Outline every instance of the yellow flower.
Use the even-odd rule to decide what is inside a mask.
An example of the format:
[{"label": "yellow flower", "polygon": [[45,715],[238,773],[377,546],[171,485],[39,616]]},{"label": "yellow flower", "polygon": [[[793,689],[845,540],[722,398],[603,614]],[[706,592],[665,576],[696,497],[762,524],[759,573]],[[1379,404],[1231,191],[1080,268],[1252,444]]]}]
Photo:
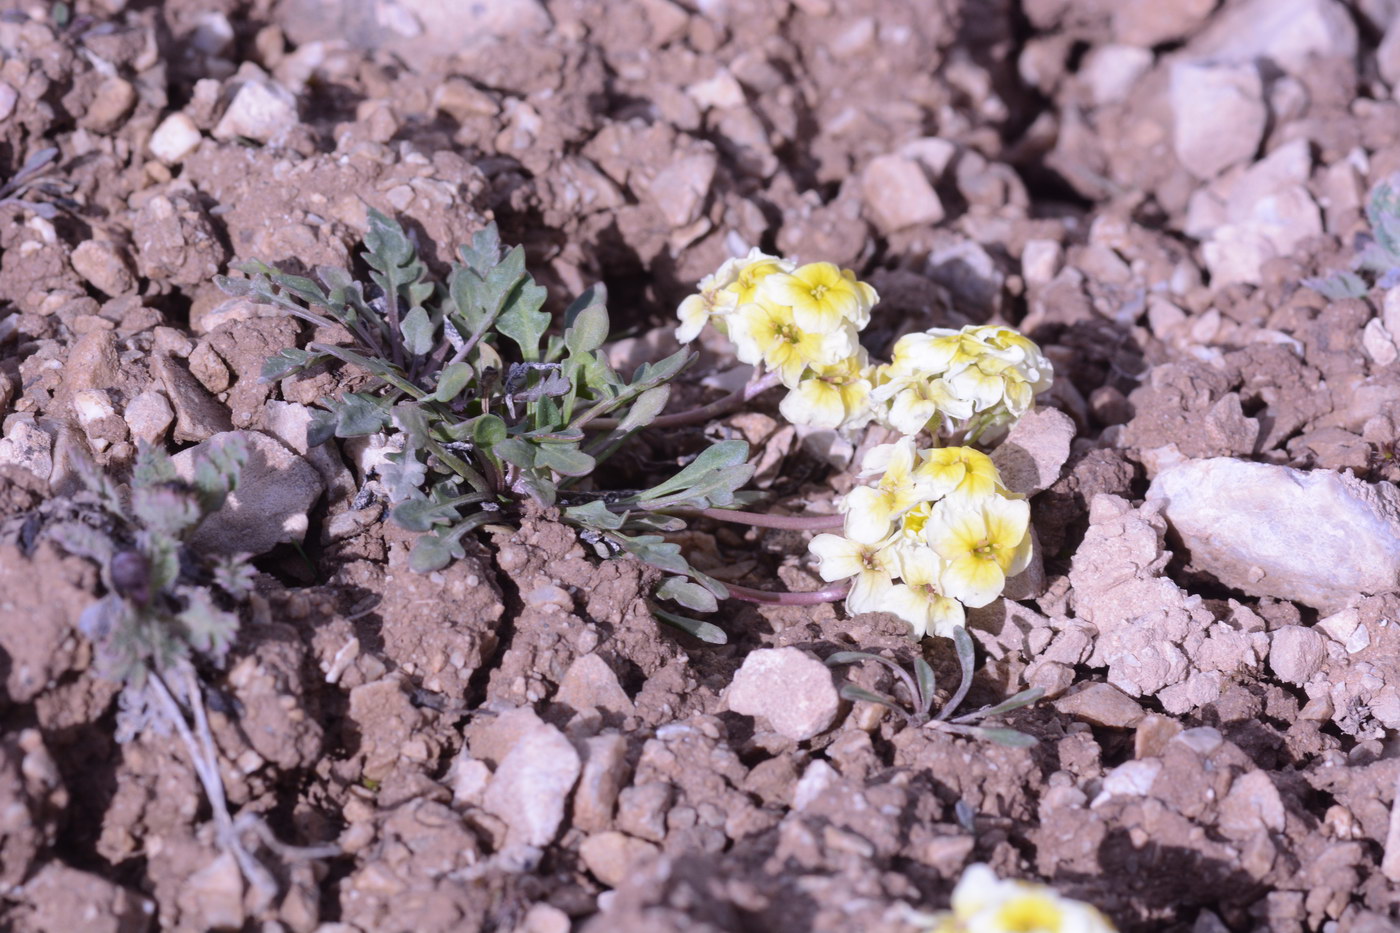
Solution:
[{"label": "yellow flower", "polygon": [[857,354],[834,364],[810,368],[797,385],[781,402],[780,411],[789,422],[831,429],[853,429],[863,426],[873,415],[870,405],[871,386],[865,351],[858,348]]},{"label": "yellow flower", "polygon": [[736,354],[742,362],[756,364],[761,361],[770,369],[778,372],[784,384],[790,388],[795,387],[806,368],[830,365],[853,355],[857,347],[856,335],[853,328],[848,327],[829,333],[819,333],[806,330],[797,325],[790,308],[760,301],[740,307],[731,320],[731,336],[736,346]]},{"label": "yellow flower", "polygon": [[951,638],[954,628],[966,623],[963,605],[945,593],[942,580],[945,569],[944,563],[932,549],[925,547],[901,548],[898,552],[900,582],[891,588],[883,603],[884,608],[909,623],[916,639],[929,634]]},{"label": "yellow flower", "polygon": [[1018,881],[998,879],[991,868],[983,864],[968,866],[953,892],[951,911],[934,917],[932,929],[944,933],[1065,933],[1116,933],[1114,926],[1103,914],[1090,905],[1061,896],[1049,886]]},{"label": "yellow flower", "polygon": [[975,608],[987,605],[1001,593],[1007,577],[1020,572],[1030,560],[1029,505],[1025,501],[991,496],[978,499],[952,497],[942,500],[936,507],[926,530],[927,543],[949,564],[942,580],[947,592],[968,606]]},{"label": "yellow flower", "polygon": [[912,438],[894,444],[880,445],[867,453],[863,463],[863,476],[877,471],[883,474],[876,486],[859,486],[852,489],[843,500],[842,509],[846,513],[845,532],[847,537],[862,543],[875,544],[889,536],[891,522],[927,497],[913,473],[915,453]]},{"label": "yellow flower", "polygon": [[809,551],[818,557],[820,577],[828,582],[854,577],[845,605],[848,612],[855,614],[879,610],[892,584],[892,568],[877,546],[853,541],[839,535],[824,533],[816,536],[809,544]]},{"label": "yellow flower", "polygon": [[968,499],[995,494],[1002,490],[1000,476],[990,457],[970,447],[944,447],[920,451],[920,460],[914,475],[929,483],[937,497],[955,495]]},{"label": "yellow flower", "polygon": [[843,270],[830,262],[818,262],[801,266],[789,274],[774,274],[765,278],[760,287],[761,295],[771,301],[791,308],[797,322],[804,330],[826,333],[835,331],[850,323],[859,331],[868,324],[870,312],[878,297],[873,287],[856,279],[852,270]]},{"label": "yellow flower", "polygon": [[915,436],[926,430],[937,433],[945,416],[957,420],[969,418],[974,412],[973,404],[957,395],[942,378],[921,376],[900,376],[891,374],[886,366],[883,384],[873,391],[873,397],[878,401],[889,401],[889,406],[880,412],[882,422],[906,436]]},{"label": "yellow flower", "polygon": [[758,285],[764,277],[774,272],[789,272],[796,266],[791,261],[763,253],[754,247],[746,256],[730,258],[723,263],[717,271],[699,281],[697,293],[684,299],[677,311],[682,324],[676,330],[677,339],[682,343],[689,342],[697,336],[707,322],[714,322],[722,330],[723,319],[741,305],[752,301]]}]

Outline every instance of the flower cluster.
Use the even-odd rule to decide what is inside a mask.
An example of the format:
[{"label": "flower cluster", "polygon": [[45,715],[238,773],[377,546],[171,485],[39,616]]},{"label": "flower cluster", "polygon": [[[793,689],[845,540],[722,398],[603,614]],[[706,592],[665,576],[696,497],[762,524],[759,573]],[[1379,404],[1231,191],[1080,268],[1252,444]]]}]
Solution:
[{"label": "flower cluster", "polygon": [[960,330],[936,329],[899,338],[890,364],[872,365],[858,338],[879,298],[874,289],[850,272],[825,261],[803,265],[753,249],[747,256],[728,260],[679,306],[677,336],[683,343],[695,339],[708,322],[731,339],[739,360],[771,371],[790,391],[779,407],[791,423],[850,431],[876,420],[910,438],[924,432],[977,439],[1008,425],[1031,407],[1036,396],[1050,388],[1052,367],[1034,343],[1011,328],[994,325],[967,326]]},{"label": "flower cluster", "polygon": [[702,280],[697,294],[685,298],[677,312],[681,322],[676,335],[683,342],[692,341],[708,322],[730,338],[740,361],[769,369],[790,390],[780,409],[790,422],[821,427],[853,429],[869,422],[873,416],[870,406],[873,368],[857,337],[867,324],[878,296],[872,286],[856,279],[853,272],[824,261],[803,265],[753,249],[747,256],[728,260],[714,274]]},{"label": "flower cluster", "polygon": [[1011,328],[994,325],[974,325],[957,330],[937,328],[901,337],[894,346],[892,362],[877,369],[874,397],[880,404],[880,420],[907,437],[927,430],[936,435],[943,429],[968,428],[974,437],[1014,421],[1031,408],[1037,395],[1049,389],[1053,376],[1052,366],[1033,342]]},{"label": "flower cluster", "polygon": [[1114,933],[1115,927],[1100,911],[1088,904],[1063,897],[1048,886],[1012,880],[1000,880],[991,868],[984,864],[975,864],[968,867],[953,892],[951,911],[934,916],[929,933]]},{"label": "flower cluster", "polygon": [[818,534],[809,548],[819,559],[819,574],[829,582],[854,577],[845,605],[850,613],[882,611],[893,613],[910,624],[916,638],[929,634],[947,636],[964,621],[964,607],[984,607],[1000,594],[1007,578],[1023,571],[1031,557],[1028,503],[1005,490],[991,458],[971,447],[917,448],[911,436],[873,449],[864,458],[862,476],[880,475],[875,485],[855,487],[843,500],[844,534]]}]

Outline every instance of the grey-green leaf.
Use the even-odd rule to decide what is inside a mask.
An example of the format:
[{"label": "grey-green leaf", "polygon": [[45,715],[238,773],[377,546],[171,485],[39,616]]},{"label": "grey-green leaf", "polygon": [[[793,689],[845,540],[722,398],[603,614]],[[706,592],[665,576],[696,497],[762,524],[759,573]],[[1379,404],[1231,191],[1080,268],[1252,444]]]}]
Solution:
[{"label": "grey-green leaf", "polygon": [[700,612],[713,612],[717,610],[718,604],[715,595],[702,586],[679,576],[674,576],[666,579],[656,590],[656,595],[660,598],[671,600],[689,609]]},{"label": "grey-green leaf", "polygon": [[404,339],[406,348],[415,355],[424,355],[430,352],[434,347],[435,328],[427,311],[419,305],[411,309],[404,317],[400,326]]},{"label": "grey-green leaf", "polygon": [[727,643],[727,634],[717,626],[711,623],[693,619],[664,610],[658,607],[652,606],[652,612],[658,619],[705,643],[715,645],[723,645]]}]

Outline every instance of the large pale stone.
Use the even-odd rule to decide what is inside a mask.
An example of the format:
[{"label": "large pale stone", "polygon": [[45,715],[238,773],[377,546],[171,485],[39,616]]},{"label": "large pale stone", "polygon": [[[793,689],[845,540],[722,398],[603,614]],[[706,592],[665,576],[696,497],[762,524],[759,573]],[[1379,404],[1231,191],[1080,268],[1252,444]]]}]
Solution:
[{"label": "large pale stone", "polygon": [[564,817],[566,800],[579,776],[581,768],[580,756],[563,733],[553,726],[539,722],[519,738],[501,761],[484,795],[484,808],[507,823],[507,845],[543,846],[549,844],[557,834]]},{"label": "large pale stone", "polygon": [[208,445],[238,438],[248,446],[248,458],[240,474],[237,487],[220,510],[208,516],[195,531],[189,543],[198,550],[216,554],[263,553],[281,543],[302,541],[308,526],[308,512],[325,488],[320,476],[311,465],[268,435],[251,431],[235,431],[215,435],[207,441],[175,454],[171,459],[180,478],[190,482],[194,477],[197,457]]},{"label": "large pale stone", "polygon": [[820,661],[794,647],[752,651],[736,674],[726,694],[728,708],[738,713],[762,718],[778,733],[798,741],[809,739],[827,729],[834,721],[839,705],[839,698],[829,669]]},{"label": "large pale stone", "polygon": [[862,173],[862,190],[878,224],[883,231],[892,232],[910,227],[936,224],[944,218],[945,210],[938,195],[928,180],[920,163],[913,158],[902,155],[884,155],[871,160]]},{"label": "large pale stone", "polygon": [[1169,98],[1174,120],[1174,149],[1183,166],[1200,179],[1210,179],[1230,167],[1251,159],[1261,143],[1268,116],[1263,97],[1263,84],[1257,67],[1252,64],[1197,63],[1181,61],[1171,69]]},{"label": "large pale stone", "polygon": [[1231,4],[1188,44],[1185,53],[1192,60],[1251,64],[1262,59],[1288,72],[1301,72],[1312,56],[1353,58],[1358,52],[1358,33],[1350,12],[1337,0],[1247,0]]},{"label": "large pale stone", "polygon": [[1400,588],[1400,490],[1390,483],[1370,484],[1334,471],[1303,472],[1282,466],[1217,458],[1184,462],[1161,471],[1147,492],[1148,502],[1161,501],[1163,513],[1190,553],[1193,565],[1246,594],[1292,599],[1325,611],[1335,611],[1356,595],[1386,593]]}]

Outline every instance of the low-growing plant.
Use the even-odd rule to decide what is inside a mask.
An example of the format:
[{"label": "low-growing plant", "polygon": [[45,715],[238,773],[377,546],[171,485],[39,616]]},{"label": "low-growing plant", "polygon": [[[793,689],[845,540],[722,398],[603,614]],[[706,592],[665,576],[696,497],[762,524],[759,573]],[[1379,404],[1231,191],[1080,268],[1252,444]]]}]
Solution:
[{"label": "low-growing plant", "polygon": [[245,558],[229,556],[206,558],[191,549],[187,541],[205,517],[221,508],[236,485],[247,456],[246,446],[235,438],[212,444],[198,456],[191,482],[181,481],[170,458],[158,448],[141,445],[128,489],[121,488],[89,461],[80,460],[80,471],[87,493],[43,531],[67,552],[91,559],[100,567],[106,595],[84,610],[78,625],[96,646],[99,670],[110,678],[141,687],[150,672],[161,672],[197,657],[219,665],[238,630],[238,617],[232,607],[251,592],[252,570]]},{"label": "low-growing plant", "polygon": [[890,658],[868,652],[843,650],[828,657],[825,662],[832,667],[873,661],[890,668],[907,694],[907,702],[902,703],[896,698],[852,684],[845,684],[839,692],[844,699],[880,704],[900,713],[912,726],[931,728],[972,737],[1011,747],[1029,747],[1039,743],[1034,737],[1010,728],[975,725],[983,720],[1032,704],[1045,694],[1039,686],[1022,691],[1000,703],[958,716],[953,716],[971,688],[975,669],[975,651],[973,643],[965,628],[958,625],[951,633],[961,672],[960,684],[937,713],[932,713],[937,697],[937,683],[934,670],[921,655],[916,655],[910,672]]},{"label": "low-growing plant", "polygon": [[[372,387],[322,399],[309,436],[310,443],[385,433],[397,448],[378,471],[395,523],[420,534],[410,551],[412,568],[433,571],[464,555],[463,538],[485,524],[517,524],[527,503],[554,507],[603,558],[630,554],[669,573],[655,594],[698,612],[713,611],[729,593],[725,585],[695,569],[663,534],[685,529],[684,512],[729,507],[747,500],[740,490],[752,475],[746,442],[725,440],[703,450],[673,476],[646,489],[598,489],[593,472],[640,430],[656,422],[670,396],[670,384],[696,357],[686,349],[623,376],[610,365],[603,348],[611,332],[604,287],[589,288],[564,314],[562,333],[551,334],[551,315],[541,310],[547,295],[526,270],[523,248],[503,249],[494,223],[475,235],[443,282],[433,281],[407,233],[389,217],[371,210],[363,255],[373,287],[370,292],[346,270],[323,266],[315,269],[319,282],[254,261],[238,267],[249,277],[216,279],[225,291],[277,306],[320,327],[342,326],[353,337],[352,347],[320,342],[284,350],[266,363],[263,380],[279,380],[327,360],[339,360],[377,378]],[[709,641],[724,640],[719,628],[659,608],[656,615]]]},{"label": "low-growing plant", "polygon": [[1371,228],[1369,233],[1358,234],[1357,253],[1351,264],[1351,269],[1338,271],[1325,276],[1304,279],[1302,283],[1332,300],[1365,297],[1373,287],[1387,289],[1400,285],[1400,189],[1400,175],[1378,183],[1371,191],[1366,206],[1366,214]]},{"label": "low-growing plant", "polygon": [[335,846],[304,848],[283,845],[257,813],[248,810],[236,816],[230,812],[196,663],[220,668],[239,630],[238,606],[252,594],[255,574],[245,555],[205,555],[191,546],[190,538],[203,521],[221,508],[236,487],[248,455],[245,443],[235,437],[209,442],[196,456],[191,480],[181,480],[165,451],[142,444],[128,485],[119,485],[84,457],[76,462],[86,490],[67,500],[48,500],[20,534],[31,546],[44,537],[70,553],[97,563],[106,594],[82,612],[78,626],[96,647],[97,672],[124,685],[118,703],[117,740],[126,742],[148,728],[166,734],[172,727],[182,742],[212,810],[218,845],[232,855],[255,894],[268,904],[281,890],[274,874],[258,859],[244,838],[249,835],[281,858],[321,858],[339,854]]}]

